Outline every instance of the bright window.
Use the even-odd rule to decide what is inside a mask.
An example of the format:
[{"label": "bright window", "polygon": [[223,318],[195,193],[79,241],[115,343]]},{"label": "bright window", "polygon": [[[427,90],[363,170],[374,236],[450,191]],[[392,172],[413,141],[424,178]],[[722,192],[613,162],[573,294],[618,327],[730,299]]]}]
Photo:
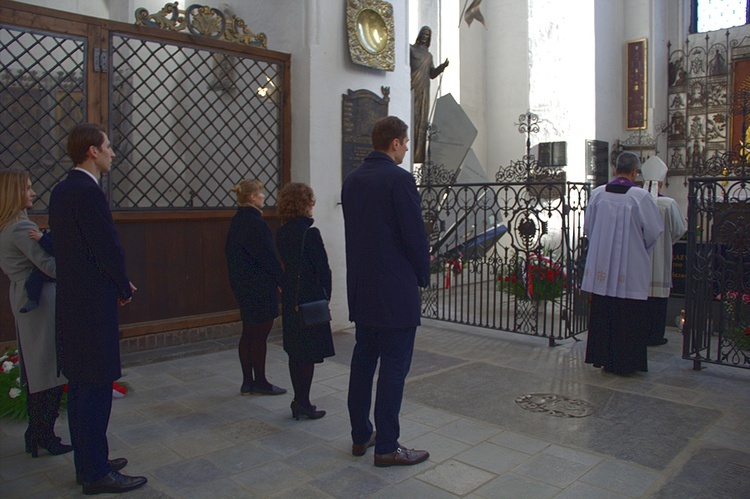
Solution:
[{"label": "bright window", "polygon": [[692,13],[692,32],[704,32],[725,29],[750,23],[748,17],[748,6],[749,0],[693,0]]}]

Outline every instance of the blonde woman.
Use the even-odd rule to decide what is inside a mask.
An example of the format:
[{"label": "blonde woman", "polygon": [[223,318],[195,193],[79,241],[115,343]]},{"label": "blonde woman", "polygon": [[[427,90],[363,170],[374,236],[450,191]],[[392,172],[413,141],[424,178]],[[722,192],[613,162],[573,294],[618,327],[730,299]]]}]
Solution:
[{"label": "blonde woman", "polygon": [[267,339],[275,319],[278,315],[278,291],[282,283],[283,273],[275,251],[272,235],[262,216],[264,201],[263,184],[258,180],[243,179],[231,189],[237,195],[238,210],[232,219],[226,241],[225,250],[231,287],[239,305],[243,327],[238,349],[243,375],[243,381],[240,391],[241,395],[279,395],[287,391],[268,382],[265,375]]},{"label": "blonde woman", "polygon": [[0,173],[0,267],[10,280],[9,298],[16,325],[16,336],[20,355],[21,377],[27,391],[28,428],[25,433],[26,452],[37,458],[40,447],[55,455],[63,454],[73,450],[72,446],[63,444],[54,431],[64,384],[68,381],[62,376],[58,376],[55,331],[55,283],[46,282],[42,288],[42,297],[38,307],[25,313],[19,313],[27,300],[24,282],[35,267],[54,279],[56,272],[56,261],[29,234],[39,228],[27,216],[26,210],[31,207],[36,194],[32,188],[29,175],[26,171],[6,170]]}]

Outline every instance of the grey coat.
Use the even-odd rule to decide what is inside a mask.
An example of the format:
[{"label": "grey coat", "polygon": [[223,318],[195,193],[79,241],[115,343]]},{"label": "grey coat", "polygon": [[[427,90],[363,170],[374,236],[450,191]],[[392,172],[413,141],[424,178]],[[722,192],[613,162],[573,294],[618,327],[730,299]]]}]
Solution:
[{"label": "grey coat", "polygon": [[64,384],[68,381],[63,376],[57,377],[57,358],[55,340],[55,283],[45,283],[40,300],[39,307],[27,313],[20,313],[20,308],[28,301],[24,286],[25,281],[35,266],[51,277],[56,276],[56,265],[54,257],[47,254],[37,242],[28,236],[28,231],[39,228],[24,215],[17,222],[6,225],[0,233],[0,267],[10,280],[10,305],[15,318],[17,339],[27,388],[31,394]]}]

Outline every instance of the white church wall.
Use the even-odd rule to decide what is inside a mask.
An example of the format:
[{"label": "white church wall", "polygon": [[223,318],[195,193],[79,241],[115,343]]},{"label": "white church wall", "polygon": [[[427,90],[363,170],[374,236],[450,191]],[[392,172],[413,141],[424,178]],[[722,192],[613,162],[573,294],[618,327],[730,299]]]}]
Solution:
[{"label": "white church wall", "polygon": [[529,109],[540,116],[539,132],[531,137],[532,146],[541,142],[567,141],[567,178],[572,181],[583,181],[585,177],[585,138],[591,138],[595,131],[594,119],[597,100],[595,88],[594,0],[579,0],[573,9],[568,4],[549,0],[534,0],[530,2],[529,28],[530,78]]},{"label": "white church wall", "polygon": [[[475,21],[469,26],[462,20],[460,31],[459,43],[461,65],[460,70],[460,100],[457,100],[472,122],[477,129],[478,133],[474,141],[472,148],[481,164],[490,178],[494,178],[494,174],[497,169],[497,164],[489,161],[488,154],[487,119],[486,95],[489,90],[496,91],[498,84],[487,77],[487,66],[486,61],[488,28]],[[453,61],[446,71],[455,71]]]},{"label": "white church wall", "polygon": [[594,139],[608,142],[611,150],[614,141],[619,138],[624,138],[625,108],[624,100],[625,88],[624,56],[625,52],[623,25],[623,1],[596,0],[594,22],[596,27],[594,39],[595,49],[595,89],[596,97],[595,128],[592,135],[587,139]]},{"label": "white church wall", "polygon": [[[525,149],[525,138],[519,133],[515,124],[519,116],[529,110],[529,79],[530,53],[528,40],[530,35],[526,20],[529,14],[529,4],[527,0],[504,0],[502,1],[483,3],[482,8],[488,27],[486,34],[486,50],[484,58],[486,81],[484,100],[486,111],[485,125],[486,129],[487,158],[485,166],[491,178],[500,165],[507,166],[511,160],[521,159]],[[465,72],[461,78],[471,78]]]}]

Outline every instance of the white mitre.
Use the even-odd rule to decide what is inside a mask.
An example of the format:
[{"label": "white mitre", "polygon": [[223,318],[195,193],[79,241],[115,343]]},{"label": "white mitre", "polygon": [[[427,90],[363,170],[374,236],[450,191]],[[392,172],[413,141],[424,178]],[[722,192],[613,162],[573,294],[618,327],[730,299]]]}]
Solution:
[{"label": "white mitre", "polygon": [[648,190],[652,195],[654,199],[658,196],[658,186],[659,182],[664,182],[668,169],[665,163],[658,156],[652,156],[644,162],[641,168],[642,176],[644,180],[644,188]]}]

